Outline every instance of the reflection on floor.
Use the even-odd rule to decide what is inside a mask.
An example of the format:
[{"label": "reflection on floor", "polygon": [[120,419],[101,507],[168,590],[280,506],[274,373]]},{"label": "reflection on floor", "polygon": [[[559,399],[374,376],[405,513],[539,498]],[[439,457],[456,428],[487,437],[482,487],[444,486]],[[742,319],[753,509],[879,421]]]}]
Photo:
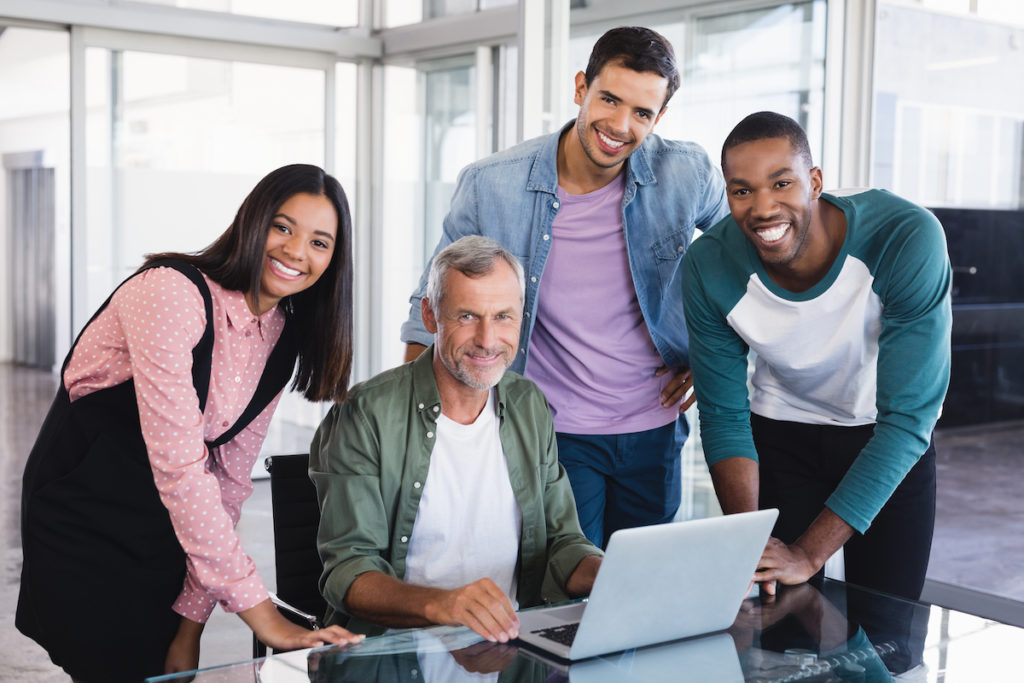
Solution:
[{"label": "reflection on floor", "polygon": [[[1024,422],[977,428],[951,430],[937,435],[939,489],[937,526],[928,578],[1024,601],[1024,538],[1019,531],[1024,525],[1024,509],[1017,491],[1024,433]],[[20,568],[19,500],[21,474],[25,458],[52,397],[57,382],[52,374],[0,363],[0,544],[5,552],[0,577],[0,652],[5,653],[0,665],[0,681],[67,681],[39,647],[16,632],[13,622]],[[257,481],[254,496],[245,506],[239,528],[245,546],[269,586],[274,584],[269,482]],[[248,659],[251,651],[250,633],[238,618],[217,609],[203,637],[202,665],[210,665]],[[692,492],[693,513],[700,513],[706,506],[707,491],[699,464],[691,462],[683,471],[690,479],[684,489]],[[300,451],[308,441],[308,435],[291,435]],[[275,446],[289,451],[297,448],[282,445],[279,436]]]}]

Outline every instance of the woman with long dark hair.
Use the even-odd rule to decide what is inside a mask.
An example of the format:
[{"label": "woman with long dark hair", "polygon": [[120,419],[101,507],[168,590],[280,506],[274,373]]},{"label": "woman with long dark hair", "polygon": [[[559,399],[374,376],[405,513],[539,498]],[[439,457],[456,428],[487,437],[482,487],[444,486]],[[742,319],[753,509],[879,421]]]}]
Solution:
[{"label": "woman with long dark hair", "polygon": [[308,632],[278,614],[235,531],[242,503],[252,492],[251,471],[281,393],[294,372],[293,387],[311,401],[345,400],[350,376],[352,351],[352,229],[346,196],[336,180],[313,165],[289,165],[271,172],[249,193],[228,230],[202,252],[151,254],[143,266],[117,289],[83,329],[64,362],[59,390],[28,460],[23,483],[22,514],[23,571],[17,614],[17,628],[44,646],[54,661],[78,681],[125,681],[197,667],[201,629],[217,603],[240,616],[262,641],[279,650],[353,641],[358,638],[340,627]]}]

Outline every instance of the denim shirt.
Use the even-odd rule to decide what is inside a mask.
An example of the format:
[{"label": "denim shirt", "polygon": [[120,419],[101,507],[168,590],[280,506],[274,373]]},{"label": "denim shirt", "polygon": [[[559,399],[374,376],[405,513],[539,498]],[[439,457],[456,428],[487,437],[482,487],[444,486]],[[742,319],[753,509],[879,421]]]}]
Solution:
[{"label": "denim shirt", "polygon": [[[667,367],[689,366],[688,337],[683,317],[681,263],[696,229],[707,230],[728,213],[721,172],[713,166],[705,150],[695,143],[666,140],[651,133],[626,161],[626,179],[622,207],[622,221],[632,277],[639,305],[653,342]],[[560,132],[536,138],[467,166],[460,174],[436,252],[465,235],[482,234],[497,240],[522,261],[526,276],[526,296],[519,354],[511,369],[522,374],[526,366],[537,307],[537,293],[551,247],[551,225],[559,209],[557,163],[559,137],[576,124],[571,120]],[[428,266],[411,298],[410,314],[401,331],[403,342],[429,345],[434,339],[423,327],[419,302],[426,292]]]}]

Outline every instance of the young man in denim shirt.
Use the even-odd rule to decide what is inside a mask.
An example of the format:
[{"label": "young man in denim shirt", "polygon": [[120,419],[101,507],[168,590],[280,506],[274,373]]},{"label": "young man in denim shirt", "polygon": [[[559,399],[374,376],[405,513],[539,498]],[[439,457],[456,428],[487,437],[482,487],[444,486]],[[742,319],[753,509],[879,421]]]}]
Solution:
[{"label": "young man in denim shirt", "polygon": [[[559,458],[569,474],[584,534],[600,546],[616,529],[670,521],[678,509],[681,494],[680,452],[688,431],[681,413],[691,404],[688,344],[681,299],[680,265],[696,229],[707,229],[728,213],[722,177],[699,145],[663,139],[651,133],[680,82],[672,47],[664,37],[646,28],[626,27],[609,30],[595,45],[586,71],[575,75],[575,101],[580,107],[578,118],[556,133],[531,140],[466,167],[460,175],[438,250],[466,234],[484,234],[497,240],[521,259],[526,269],[527,291],[519,354],[510,368],[537,382],[549,400],[557,433]],[[420,303],[427,280],[423,275],[401,335],[409,345],[407,359],[414,358],[431,339],[421,323]]]}]

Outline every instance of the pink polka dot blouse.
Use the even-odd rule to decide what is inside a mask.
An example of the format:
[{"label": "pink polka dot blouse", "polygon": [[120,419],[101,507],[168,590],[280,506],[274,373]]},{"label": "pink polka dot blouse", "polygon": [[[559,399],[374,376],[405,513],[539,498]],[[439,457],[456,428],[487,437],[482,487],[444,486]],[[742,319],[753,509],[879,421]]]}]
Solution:
[{"label": "pink polka dot blouse", "polygon": [[251,471],[266,435],[268,424],[279,400],[280,393],[252,423],[227,443],[209,453],[203,441],[212,441],[234,424],[252,398],[269,356],[284,327],[284,316],[276,307],[258,318],[250,311],[241,292],[225,289],[206,277],[212,297],[214,338],[210,385],[205,414],[200,412],[192,375],[192,350],[204,333],[206,318],[202,295],[184,275],[170,268],[153,268],[131,279],[116,292],[109,305],[84,332],[63,377],[72,402],[89,393],[134,379],[143,436],[159,494],[170,515],[175,533],[187,556],[187,577],[173,610],[195,622],[205,623],[218,601],[230,612],[243,611],[269,597],[250,557],[242,550],[236,530],[241,505],[252,493]]}]

